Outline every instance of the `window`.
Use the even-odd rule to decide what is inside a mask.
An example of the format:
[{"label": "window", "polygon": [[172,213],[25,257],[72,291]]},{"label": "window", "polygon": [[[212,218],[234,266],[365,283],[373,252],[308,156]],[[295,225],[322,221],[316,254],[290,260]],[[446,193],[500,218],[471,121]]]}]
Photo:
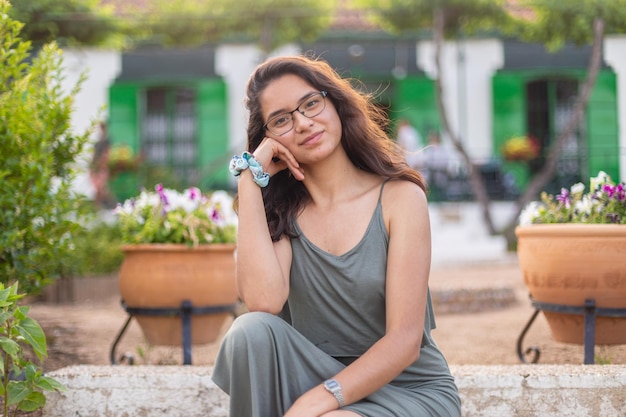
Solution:
[{"label": "window", "polygon": [[[537,172],[543,165],[546,151],[565,128],[572,116],[579,86],[577,80],[568,78],[547,78],[529,82],[526,87],[527,103],[527,119],[528,133],[538,139],[543,156],[536,161],[536,165],[530,165],[531,172]],[[566,140],[557,164],[557,170],[554,181],[545,188],[550,192],[558,193],[563,185],[576,183],[584,177],[582,170],[586,165],[586,147],[584,146],[585,124],[583,120],[573,134]]]},{"label": "window", "polygon": [[150,182],[160,182],[172,187],[185,187],[198,184],[198,164],[197,160],[198,134],[196,115],[196,94],[194,90],[182,87],[156,87],[145,90],[144,112],[141,124],[141,149],[144,162],[149,171]]}]

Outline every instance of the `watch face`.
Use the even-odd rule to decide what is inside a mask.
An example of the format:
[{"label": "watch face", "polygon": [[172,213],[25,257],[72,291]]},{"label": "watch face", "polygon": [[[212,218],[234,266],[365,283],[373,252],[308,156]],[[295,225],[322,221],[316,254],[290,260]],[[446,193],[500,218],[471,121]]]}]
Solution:
[{"label": "watch face", "polygon": [[339,383],[335,380],[329,380],[324,383],[326,387],[327,388],[332,391],[338,388],[339,388]]}]

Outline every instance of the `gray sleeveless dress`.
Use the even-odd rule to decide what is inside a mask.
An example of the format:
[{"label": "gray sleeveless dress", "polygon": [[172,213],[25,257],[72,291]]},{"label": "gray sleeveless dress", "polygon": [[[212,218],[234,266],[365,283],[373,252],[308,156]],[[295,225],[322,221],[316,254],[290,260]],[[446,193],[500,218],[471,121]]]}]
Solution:
[{"label": "gray sleeveless dress", "polygon": [[[363,353],[385,334],[385,283],[388,237],[383,220],[380,196],[379,201],[364,237],[352,250],[338,257],[323,251],[307,239],[296,224],[300,238],[291,240],[293,255],[288,303],[281,317],[258,312],[244,314],[235,320],[225,337],[219,350],[212,378],[217,385],[230,395],[230,417],[281,417],[301,394],[334,375]],[[421,349],[419,359],[408,367],[389,384],[362,400],[344,407],[362,416],[375,417],[461,416],[460,398],[446,361],[430,335],[436,324],[429,294]]]}]

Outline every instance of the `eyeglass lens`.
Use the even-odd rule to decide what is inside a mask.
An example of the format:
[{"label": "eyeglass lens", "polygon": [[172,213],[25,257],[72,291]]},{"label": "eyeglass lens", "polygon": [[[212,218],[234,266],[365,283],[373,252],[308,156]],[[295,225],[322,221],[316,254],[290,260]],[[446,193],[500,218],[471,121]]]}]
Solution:
[{"label": "eyeglass lens", "polygon": [[266,125],[271,132],[277,135],[281,135],[287,133],[292,129],[294,124],[293,117],[293,113],[297,111],[301,114],[308,118],[314,117],[320,114],[325,108],[325,94],[322,92],[318,93],[314,93],[302,102],[297,108],[290,112],[283,113],[276,116],[269,120]]}]

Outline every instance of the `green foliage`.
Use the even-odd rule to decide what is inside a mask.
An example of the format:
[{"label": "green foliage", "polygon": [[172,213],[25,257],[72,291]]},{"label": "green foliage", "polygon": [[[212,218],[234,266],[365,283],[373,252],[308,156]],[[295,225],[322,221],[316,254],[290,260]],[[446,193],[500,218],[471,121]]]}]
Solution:
[{"label": "green foliage", "polygon": [[518,23],[518,30],[523,40],[544,43],[550,50],[556,50],[568,41],[578,45],[584,45],[591,44],[593,40],[593,26],[594,19],[599,18],[605,22],[605,33],[626,33],[626,0],[519,0],[519,6],[526,9],[532,14],[532,18],[519,18]]},{"label": "green foliage", "polygon": [[228,0],[221,0],[228,13],[226,20],[227,29],[230,34],[239,34],[251,39],[258,39],[262,48],[267,52],[280,45],[299,40],[312,41],[330,25],[336,6],[336,0],[239,0],[235,2]]},{"label": "green foliage", "polygon": [[63,257],[70,248],[73,234],[80,230],[79,220],[81,211],[81,198],[73,193],[71,186],[74,175],[74,162],[82,152],[90,133],[76,134],[70,131],[70,120],[74,96],[78,90],[79,84],[69,93],[63,93],[62,53],[54,44],[46,45],[34,59],[29,54],[30,43],[20,40],[19,32],[22,25],[8,17],[10,5],[4,0],[0,0],[0,121],[0,159],[2,163],[0,170],[0,282],[6,284],[18,281],[24,291],[35,294],[59,273]]},{"label": "green foliage", "polygon": [[121,250],[121,231],[116,221],[111,223],[100,220],[94,220],[87,225],[75,235],[73,242],[67,256],[63,260],[63,264],[61,275],[68,277],[85,277],[109,274],[118,271],[123,260],[123,253]]},{"label": "green foliage", "polygon": [[541,196],[541,202],[531,202],[524,209],[520,216],[520,225],[539,224],[567,223],[602,224],[626,224],[626,182],[615,184],[607,174],[601,171],[597,177],[590,178],[590,189],[589,193],[584,193],[585,185],[581,183],[575,184],[568,190],[563,187],[560,194],[556,196],[543,192]]},{"label": "green foliage", "polygon": [[43,375],[41,366],[31,361],[25,353],[24,348],[29,347],[40,362],[47,356],[47,347],[45,334],[37,322],[33,319],[28,317],[29,307],[18,306],[18,302],[25,294],[18,294],[18,283],[6,287],[0,282],[0,373],[2,377],[2,383],[0,387],[0,394],[3,398],[2,416],[7,417],[12,409],[14,415],[17,410],[31,412],[42,408],[46,401],[43,391],[64,391],[65,387],[54,379]]},{"label": "green foliage", "polygon": [[266,52],[282,44],[298,40],[312,40],[330,25],[337,0],[241,0],[237,1],[227,0],[215,0],[208,2],[201,0],[156,0],[147,5],[146,9],[141,12],[134,35],[165,46],[194,46],[222,40],[257,41]]},{"label": "green foliage", "polygon": [[36,45],[41,45],[55,41],[61,45],[72,45],[76,44],[99,45],[112,43],[121,32],[122,28],[118,24],[110,9],[103,8],[100,0],[12,0],[13,6],[9,14],[13,19],[26,23],[21,36],[31,41]]},{"label": "green foliage", "polygon": [[116,1],[116,5],[121,8],[121,15],[115,16],[111,7],[104,7],[101,0],[15,0],[15,5],[11,11],[12,17],[26,24],[22,36],[37,45],[55,41],[62,46],[80,44],[122,47],[129,42],[155,44],[168,47],[178,47],[195,46],[227,40],[251,42],[258,41],[262,48],[268,51],[280,45],[299,40],[311,41],[330,25],[336,5],[336,0],[182,0],[153,0],[136,5],[132,2]]},{"label": "green foliage", "polygon": [[433,18],[435,9],[442,9],[444,17],[444,31],[447,36],[458,36],[460,32],[470,33],[481,31],[490,31],[498,28],[502,29],[510,25],[510,16],[506,7],[508,2],[504,0],[389,0],[382,2],[375,0],[355,0],[354,3],[360,7],[370,9],[376,22],[394,32],[414,31],[422,29],[430,29],[433,25]]}]

